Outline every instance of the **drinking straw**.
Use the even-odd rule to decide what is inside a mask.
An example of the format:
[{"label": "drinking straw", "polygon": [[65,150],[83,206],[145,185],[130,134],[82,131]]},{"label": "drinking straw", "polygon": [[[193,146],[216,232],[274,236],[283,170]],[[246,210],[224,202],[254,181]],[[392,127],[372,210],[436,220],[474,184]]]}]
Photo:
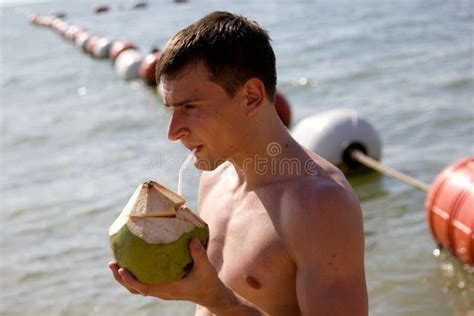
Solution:
[{"label": "drinking straw", "polygon": [[182,187],[184,171],[191,160],[194,156],[195,152],[196,152],[197,148],[194,148],[187,157],[181,166],[179,170],[178,183],[178,194],[182,196]]}]

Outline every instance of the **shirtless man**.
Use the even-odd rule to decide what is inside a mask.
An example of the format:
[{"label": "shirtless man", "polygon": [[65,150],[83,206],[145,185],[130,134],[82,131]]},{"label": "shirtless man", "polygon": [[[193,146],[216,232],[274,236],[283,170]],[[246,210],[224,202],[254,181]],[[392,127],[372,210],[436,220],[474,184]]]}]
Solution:
[{"label": "shirtless man", "polygon": [[196,315],[305,315],[309,316],[368,315],[368,303],[364,267],[364,233],[359,202],[341,172],[322,158],[300,146],[281,122],[274,108],[274,101],[276,81],[275,58],[267,33],[254,22],[243,17],[223,12],[214,12],[179,32],[168,43],[157,67],[157,77],[163,84],[164,104],[173,109],[169,125],[168,137],[172,140],[180,140],[189,150],[196,149],[195,166],[204,171],[200,182],[198,203],[201,217],[209,224],[210,238],[207,253],[196,238],[189,244],[194,263],[193,269],[183,280],[161,285],[142,284],[115,263],[109,263],[115,279],[132,293],[169,300],[187,300],[197,303]]}]

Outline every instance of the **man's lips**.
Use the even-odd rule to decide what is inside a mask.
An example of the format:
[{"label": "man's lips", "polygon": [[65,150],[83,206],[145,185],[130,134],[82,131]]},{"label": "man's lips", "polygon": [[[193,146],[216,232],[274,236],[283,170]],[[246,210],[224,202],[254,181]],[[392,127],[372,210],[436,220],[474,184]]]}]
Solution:
[{"label": "man's lips", "polygon": [[185,145],[185,147],[189,149],[191,151],[195,150],[195,153],[197,153],[202,150],[203,145]]},{"label": "man's lips", "polygon": [[194,151],[195,149],[194,153],[196,154],[200,152],[202,150],[203,146],[204,145],[199,145],[193,148]]}]

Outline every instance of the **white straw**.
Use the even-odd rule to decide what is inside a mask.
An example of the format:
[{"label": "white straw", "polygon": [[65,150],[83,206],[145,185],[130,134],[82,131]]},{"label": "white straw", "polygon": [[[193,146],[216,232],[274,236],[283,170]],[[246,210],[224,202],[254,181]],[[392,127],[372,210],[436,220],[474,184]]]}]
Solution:
[{"label": "white straw", "polygon": [[183,163],[179,170],[178,185],[178,194],[182,196],[182,186],[183,180],[182,182],[184,171],[191,160],[194,156],[195,152],[196,152],[197,148],[194,148],[191,152],[187,157]]}]

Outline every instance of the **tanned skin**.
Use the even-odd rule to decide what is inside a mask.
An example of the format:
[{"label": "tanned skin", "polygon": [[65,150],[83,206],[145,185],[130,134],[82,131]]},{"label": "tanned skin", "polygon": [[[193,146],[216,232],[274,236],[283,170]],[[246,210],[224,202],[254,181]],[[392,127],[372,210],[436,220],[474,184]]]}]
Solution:
[{"label": "tanned skin", "polygon": [[[169,140],[180,140],[189,150],[196,149],[195,167],[204,170],[199,187],[199,215],[209,224],[210,238],[207,252],[196,238],[189,244],[195,267],[184,279],[167,284],[151,285],[140,283],[128,272],[113,262],[109,264],[115,279],[132,293],[169,300],[187,300],[197,303],[196,315],[286,315],[327,316],[368,315],[368,304],[364,265],[364,233],[360,205],[354,193],[339,170],[317,155],[300,146],[291,136],[278,117],[273,104],[266,94],[263,82],[257,78],[248,79],[232,97],[221,86],[209,80],[209,74],[204,63],[193,63],[186,66],[179,76],[163,80],[164,103],[173,110],[168,133]],[[291,161],[301,169],[279,168],[286,161]]]}]

